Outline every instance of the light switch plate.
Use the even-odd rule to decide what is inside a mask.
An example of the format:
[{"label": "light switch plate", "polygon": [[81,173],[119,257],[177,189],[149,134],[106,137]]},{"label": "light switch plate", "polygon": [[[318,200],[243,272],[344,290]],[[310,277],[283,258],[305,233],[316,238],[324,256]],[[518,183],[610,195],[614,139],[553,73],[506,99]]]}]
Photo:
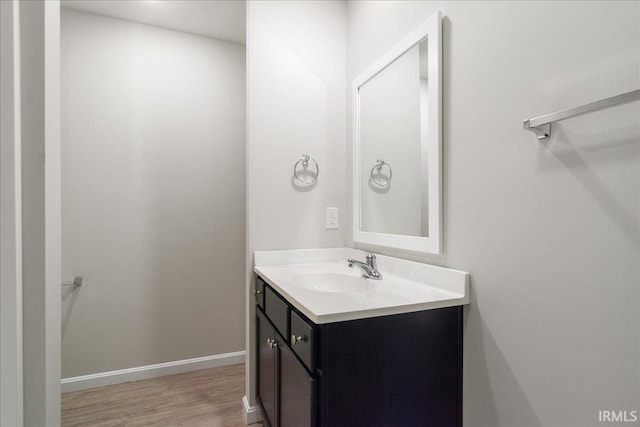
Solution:
[{"label": "light switch plate", "polygon": [[339,223],[339,209],[336,207],[327,207],[326,210],[326,229],[338,229]]}]

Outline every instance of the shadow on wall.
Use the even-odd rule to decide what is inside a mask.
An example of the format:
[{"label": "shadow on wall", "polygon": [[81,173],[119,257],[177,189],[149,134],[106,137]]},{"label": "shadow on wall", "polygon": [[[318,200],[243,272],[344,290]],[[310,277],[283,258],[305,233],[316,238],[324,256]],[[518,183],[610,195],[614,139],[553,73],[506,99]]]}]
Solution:
[{"label": "shadow on wall", "polygon": [[65,336],[66,332],[73,310],[76,300],[81,289],[81,287],[77,286],[70,286],[62,288],[62,313],[61,336],[61,340],[64,341]]},{"label": "shadow on wall", "polygon": [[[470,286],[470,304],[465,307],[464,318],[464,342],[465,354],[463,372],[464,383],[463,388],[464,416],[463,425],[477,427],[494,427],[499,425],[536,427],[542,425],[538,418],[488,326],[484,321],[478,309],[479,305],[474,289],[475,284],[472,278]],[[495,397],[509,395],[509,402],[500,402],[496,402]],[[501,406],[501,414],[499,419],[496,404]],[[481,399],[466,398],[469,396],[485,396]],[[468,349],[482,350],[470,354]]]},{"label": "shadow on wall", "polygon": [[579,133],[571,130],[565,126],[554,123],[553,134],[549,142],[542,143],[545,150],[539,150],[538,168],[542,172],[552,172],[557,170],[557,162],[551,162],[545,152],[551,153],[576,179],[590,196],[597,201],[598,205],[614,223],[623,238],[636,250],[640,249],[640,241],[636,238],[640,233],[640,225],[632,213],[626,208],[623,200],[616,196],[615,189],[607,185],[607,181],[597,173],[601,169],[596,167],[606,163],[619,164],[628,161],[637,161],[640,156],[640,141],[637,137],[639,130],[638,126],[633,126],[596,133]]}]

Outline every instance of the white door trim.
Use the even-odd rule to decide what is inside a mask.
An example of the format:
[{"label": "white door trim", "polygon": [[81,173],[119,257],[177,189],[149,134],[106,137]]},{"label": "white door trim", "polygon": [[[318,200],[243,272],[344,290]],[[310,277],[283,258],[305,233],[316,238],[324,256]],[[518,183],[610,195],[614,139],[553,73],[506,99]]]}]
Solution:
[{"label": "white door trim", "polygon": [[0,88],[0,262],[0,378],[0,425],[23,425],[22,307],[21,189],[21,159],[20,74],[19,1],[2,1],[0,5],[0,58],[1,75]]},{"label": "white door trim", "polygon": [[60,404],[61,294],[60,149],[60,0],[20,2],[19,19],[20,25],[20,110],[21,168],[22,302],[23,424],[28,425],[44,425],[51,427],[60,426]]}]

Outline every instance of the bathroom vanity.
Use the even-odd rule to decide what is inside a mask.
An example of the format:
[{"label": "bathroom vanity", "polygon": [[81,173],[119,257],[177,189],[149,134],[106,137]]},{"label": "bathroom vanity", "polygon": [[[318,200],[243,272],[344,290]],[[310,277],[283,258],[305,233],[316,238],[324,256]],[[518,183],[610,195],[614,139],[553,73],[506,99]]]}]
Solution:
[{"label": "bathroom vanity", "polygon": [[[461,272],[400,260],[400,270],[415,277],[408,279],[395,275],[388,257],[382,257],[381,270],[385,276],[380,282],[360,277],[359,272],[348,268],[346,261],[265,266],[255,267],[257,392],[266,425],[299,427],[308,426],[336,427],[341,426],[462,426],[462,358],[463,304],[468,303],[468,274]],[[443,287],[426,285],[416,280],[416,272],[406,268],[407,263],[418,269],[433,269],[432,282],[439,274]],[[457,293],[452,288],[454,282],[461,287]]]},{"label": "bathroom vanity", "polygon": [[[255,252],[255,344],[257,395],[266,424],[275,427],[348,427],[425,426],[442,427],[462,425],[462,386],[463,306],[469,302],[469,275],[465,272],[388,257],[378,257],[377,269],[372,257],[352,248]],[[379,247],[415,254],[439,254],[443,252],[442,201],[442,15],[438,11],[407,34],[355,78],[352,83],[353,179],[353,244]]]}]

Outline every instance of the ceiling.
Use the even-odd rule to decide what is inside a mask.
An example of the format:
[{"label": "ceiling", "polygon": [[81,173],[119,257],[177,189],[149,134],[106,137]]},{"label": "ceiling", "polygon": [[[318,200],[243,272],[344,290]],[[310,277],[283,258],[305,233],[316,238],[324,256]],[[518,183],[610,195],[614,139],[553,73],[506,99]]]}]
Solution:
[{"label": "ceiling", "polygon": [[62,7],[146,24],[210,37],[244,44],[246,29],[245,12],[246,4],[245,0],[61,0]]}]

